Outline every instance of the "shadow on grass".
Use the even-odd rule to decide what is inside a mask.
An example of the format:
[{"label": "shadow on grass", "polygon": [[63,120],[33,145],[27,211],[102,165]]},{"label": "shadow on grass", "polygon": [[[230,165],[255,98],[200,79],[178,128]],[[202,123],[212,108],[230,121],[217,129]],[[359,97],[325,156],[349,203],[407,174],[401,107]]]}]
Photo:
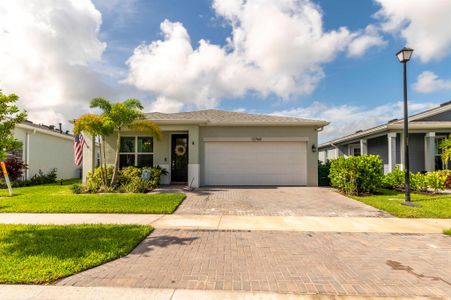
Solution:
[{"label": "shadow on grass", "polygon": [[19,258],[25,258],[35,256],[46,258],[56,258],[61,260],[74,259],[80,259],[95,253],[114,253],[117,255],[124,255],[131,251],[147,234],[148,230],[140,226],[86,225],[63,226],[21,225],[17,225],[14,229],[2,233],[0,229],[0,252],[4,255],[10,255]]}]

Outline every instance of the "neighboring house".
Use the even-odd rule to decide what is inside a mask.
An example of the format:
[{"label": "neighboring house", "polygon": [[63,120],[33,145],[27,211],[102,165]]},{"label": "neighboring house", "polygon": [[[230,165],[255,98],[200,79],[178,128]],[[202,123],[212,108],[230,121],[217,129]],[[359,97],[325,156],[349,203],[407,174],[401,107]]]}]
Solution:
[{"label": "neighboring house", "polygon": [[[159,142],[142,132],[123,132],[120,144],[120,167],[133,166],[141,167],[159,165],[168,171],[169,175],[162,178],[162,184],[184,183],[195,187],[217,185],[300,185],[317,186],[317,165],[318,161],[317,144],[318,130],[329,123],[322,121],[287,117],[212,110],[201,111],[174,113],[147,113],[146,118],[158,124],[164,136]],[[84,148],[83,179],[92,168],[94,160],[92,154],[92,138],[86,136],[87,143]],[[111,135],[106,141],[107,165],[114,165],[115,135]]]},{"label": "neighboring house", "polygon": [[61,129],[57,129],[53,126],[47,126],[40,124],[36,124],[29,121],[24,122],[16,125],[14,131],[14,135],[18,140],[22,142],[22,149],[14,153],[19,157],[29,166],[25,173],[25,179],[29,179],[41,170],[46,173],[55,168],[57,169],[57,175],[58,179],[80,178],[80,168],[74,165],[73,145],[74,137],[67,132],[63,132]]},{"label": "neighboring house", "polygon": [[[390,172],[398,165],[403,168],[404,155],[403,138],[403,119],[396,119],[390,121],[385,124],[365,130],[359,130],[352,134],[330,141],[319,146],[319,159],[322,161],[338,158],[340,156],[355,156],[363,154],[376,154],[380,156],[384,164],[384,173]],[[442,104],[438,107],[413,115],[409,117],[409,144],[410,168],[412,172],[418,172],[439,170],[444,168],[440,155],[439,143],[451,133],[451,101]]]}]

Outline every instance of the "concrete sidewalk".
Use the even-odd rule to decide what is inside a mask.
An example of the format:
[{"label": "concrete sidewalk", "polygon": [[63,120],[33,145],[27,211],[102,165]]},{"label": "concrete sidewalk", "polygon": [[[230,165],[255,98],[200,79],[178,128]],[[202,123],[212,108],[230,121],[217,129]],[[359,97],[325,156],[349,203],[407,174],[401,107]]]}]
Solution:
[{"label": "concrete sidewalk", "polygon": [[[318,295],[304,295],[284,294],[265,292],[247,292],[202,290],[168,289],[119,288],[105,287],[76,287],[54,286],[20,285],[0,285],[0,299],[11,300],[50,300],[55,299],[76,300],[80,299],[113,300],[119,299],[148,300],[154,299],[163,300],[183,300],[188,299],[207,300],[217,300],[221,299],[228,300],[321,300],[338,299],[347,300],[362,299],[358,296],[340,296]],[[429,299],[426,297],[387,297],[391,299]],[[382,297],[369,297],[365,299],[385,299]]]},{"label": "concrete sidewalk", "polygon": [[177,229],[237,230],[271,230],[294,231],[337,232],[376,232],[399,233],[440,233],[445,229],[451,228],[451,219],[412,219],[390,218],[350,217],[319,217],[297,216],[236,216],[226,215],[222,216],[204,215],[161,215],[139,214],[44,214],[22,213],[0,213],[0,224],[54,224],[58,225],[79,224],[136,224],[151,225],[156,228]]}]

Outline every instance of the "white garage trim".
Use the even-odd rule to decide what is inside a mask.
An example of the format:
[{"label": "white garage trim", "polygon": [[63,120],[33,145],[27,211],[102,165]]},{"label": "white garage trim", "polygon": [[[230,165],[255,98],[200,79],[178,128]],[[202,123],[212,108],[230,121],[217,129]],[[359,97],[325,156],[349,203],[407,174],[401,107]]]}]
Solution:
[{"label": "white garage trim", "polygon": [[307,143],[304,141],[276,141],[254,142],[248,141],[213,141],[205,142],[204,181],[205,185],[307,185]]}]

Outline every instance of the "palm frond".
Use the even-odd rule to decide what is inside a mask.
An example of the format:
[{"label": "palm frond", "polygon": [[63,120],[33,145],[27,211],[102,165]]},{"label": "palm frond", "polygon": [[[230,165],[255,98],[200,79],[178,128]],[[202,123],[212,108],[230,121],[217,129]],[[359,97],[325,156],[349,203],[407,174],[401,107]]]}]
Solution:
[{"label": "palm frond", "polygon": [[90,108],[99,108],[104,112],[102,113],[107,114],[111,111],[112,105],[112,103],[104,98],[98,97],[99,98],[94,98],[92,99],[90,104]]},{"label": "palm frond", "polygon": [[140,101],[136,99],[132,98],[125,100],[123,103],[125,107],[129,109],[133,109],[142,110],[144,108]]},{"label": "palm frond", "polygon": [[150,133],[152,136],[158,140],[161,140],[162,136],[161,130],[160,129],[158,125],[151,121],[145,119],[141,119],[133,122],[128,126],[128,128],[134,130],[142,132]]}]

